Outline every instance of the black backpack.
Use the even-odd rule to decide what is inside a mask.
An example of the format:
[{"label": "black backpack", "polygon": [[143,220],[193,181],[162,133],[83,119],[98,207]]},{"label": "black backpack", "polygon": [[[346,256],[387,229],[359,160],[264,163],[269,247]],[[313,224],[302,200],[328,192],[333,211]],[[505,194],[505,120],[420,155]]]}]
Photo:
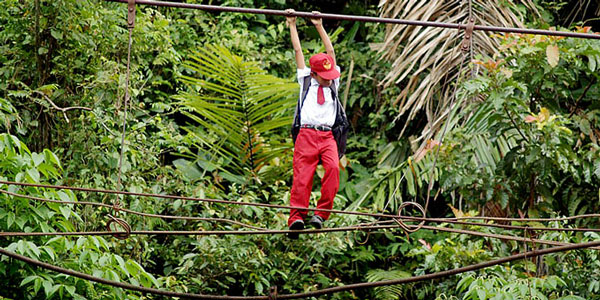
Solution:
[{"label": "black backpack", "polygon": [[[332,86],[330,88],[332,97],[336,103],[336,118],[332,128],[332,133],[337,145],[338,153],[339,159],[346,153],[346,144],[347,136],[350,126],[346,114],[342,105],[337,96],[335,82],[332,82]],[[291,129],[293,141],[295,142],[301,126],[300,117],[301,119],[300,113],[310,85],[311,76],[310,75],[303,77],[303,89],[299,96],[294,115],[294,121]]]}]

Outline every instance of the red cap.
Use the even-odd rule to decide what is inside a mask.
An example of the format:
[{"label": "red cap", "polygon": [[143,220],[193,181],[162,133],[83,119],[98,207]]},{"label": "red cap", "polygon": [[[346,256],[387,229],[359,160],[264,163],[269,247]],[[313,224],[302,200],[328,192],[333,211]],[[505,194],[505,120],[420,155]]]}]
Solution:
[{"label": "red cap", "polygon": [[335,62],[333,58],[329,55],[325,53],[321,53],[314,55],[309,59],[309,63],[312,71],[317,73],[321,78],[328,80],[332,80],[340,77],[339,71],[337,71]]}]

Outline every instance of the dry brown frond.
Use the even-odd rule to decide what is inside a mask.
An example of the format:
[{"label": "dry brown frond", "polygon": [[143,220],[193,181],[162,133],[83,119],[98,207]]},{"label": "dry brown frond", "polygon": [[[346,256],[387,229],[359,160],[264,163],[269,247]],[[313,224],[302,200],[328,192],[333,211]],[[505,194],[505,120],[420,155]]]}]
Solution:
[{"label": "dry brown frond", "polygon": [[[463,54],[458,49],[465,33],[451,29],[397,25],[388,25],[384,43],[378,47],[381,59],[391,62],[392,68],[381,84],[386,87],[392,85],[402,85],[403,90],[392,103],[400,108],[396,120],[403,116],[405,123],[401,136],[407,124],[414,119],[418,112],[424,109],[429,122],[423,130],[420,141],[427,141],[438,130],[449,110],[450,99],[453,89],[452,83],[458,79],[458,68]],[[438,1],[404,0],[382,0],[379,4],[382,17],[453,23],[465,23],[469,16],[469,1],[453,0]],[[538,14],[533,0],[524,0],[512,2],[493,0],[471,0],[472,14],[477,25],[512,27],[523,27],[521,11],[516,8],[517,2],[533,13]],[[472,50],[464,62],[469,62],[475,54],[491,57],[498,52],[499,41],[489,33],[476,31],[473,38]]]}]

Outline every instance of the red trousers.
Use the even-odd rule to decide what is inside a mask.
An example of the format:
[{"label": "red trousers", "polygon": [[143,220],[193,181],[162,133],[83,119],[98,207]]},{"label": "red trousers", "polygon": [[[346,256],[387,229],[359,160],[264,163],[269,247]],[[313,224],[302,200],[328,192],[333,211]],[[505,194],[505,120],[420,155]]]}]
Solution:
[{"label": "red trousers", "polygon": [[[318,131],[314,129],[301,128],[296,139],[293,160],[293,182],[290,199],[290,205],[300,207],[308,207],[312,189],[313,175],[320,160],[325,170],[325,174],[321,181],[322,185],[321,190],[321,197],[317,203],[317,208],[322,209],[332,209],[335,196],[339,188],[339,161],[337,147],[336,143],[331,131]],[[291,209],[288,221],[288,226],[297,220],[303,220],[307,214],[306,210]],[[316,211],[315,214],[320,216],[326,221],[329,217],[330,213],[326,212]]]}]

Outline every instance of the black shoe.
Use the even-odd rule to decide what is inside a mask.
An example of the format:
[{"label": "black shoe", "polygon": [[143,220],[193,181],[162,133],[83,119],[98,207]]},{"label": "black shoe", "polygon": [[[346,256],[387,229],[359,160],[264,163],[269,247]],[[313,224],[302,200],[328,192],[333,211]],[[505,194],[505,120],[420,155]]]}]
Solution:
[{"label": "black shoe", "polygon": [[323,218],[317,215],[315,215],[310,219],[309,224],[316,229],[321,229],[323,225],[321,224],[324,222]]},{"label": "black shoe", "polygon": [[[304,228],[304,222],[301,220],[296,220],[289,226],[289,230],[303,230]],[[287,236],[291,239],[298,239],[299,236],[299,232],[289,232]]]}]

